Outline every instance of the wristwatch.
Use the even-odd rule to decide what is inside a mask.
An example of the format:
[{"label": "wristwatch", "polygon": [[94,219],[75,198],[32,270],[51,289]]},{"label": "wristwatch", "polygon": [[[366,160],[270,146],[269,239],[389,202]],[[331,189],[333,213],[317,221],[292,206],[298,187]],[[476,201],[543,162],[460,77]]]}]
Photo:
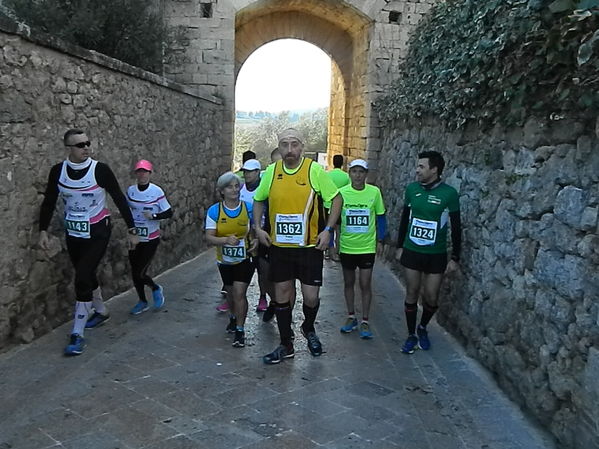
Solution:
[{"label": "wristwatch", "polygon": [[335,232],[334,231],[334,229],[332,228],[333,227],[327,226],[323,229],[330,232],[331,233]]},{"label": "wristwatch", "polygon": [[131,235],[137,235],[137,229],[134,227],[128,229],[128,233]]}]

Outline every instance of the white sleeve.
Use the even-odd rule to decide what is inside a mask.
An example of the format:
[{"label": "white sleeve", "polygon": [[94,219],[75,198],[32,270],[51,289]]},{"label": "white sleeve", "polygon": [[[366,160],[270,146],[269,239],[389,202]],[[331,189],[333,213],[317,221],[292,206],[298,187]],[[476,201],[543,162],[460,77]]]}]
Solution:
[{"label": "white sleeve", "polygon": [[216,229],[216,221],[214,221],[207,213],[206,215],[206,223],[204,227],[204,229]]}]

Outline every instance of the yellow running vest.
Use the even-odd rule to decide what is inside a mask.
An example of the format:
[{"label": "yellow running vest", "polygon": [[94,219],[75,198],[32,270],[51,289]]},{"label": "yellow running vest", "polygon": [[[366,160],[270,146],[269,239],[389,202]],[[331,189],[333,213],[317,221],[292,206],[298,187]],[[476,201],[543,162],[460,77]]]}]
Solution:
[{"label": "yellow running vest", "polygon": [[231,264],[237,264],[249,257],[248,251],[249,245],[248,235],[250,227],[250,221],[247,207],[243,201],[241,201],[241,210],[238,216],[234,218],[229,217],[225,211],[223,203],[219,203],[219,211],[216,230],[216,237],[225,237],[233,235],[237,237],[240,241],[239,245],[235,246],[224,245],[216,247],[216,255],[218,263]]},{"label": "yellow running vest", "polygon": [[270,235],[274,245],[282,247],[297,247],[314,246],[320,229],[324,229],[324,216],[321,199],[312,188],[309,177],[311,164],[315,162],[308,158],[304,158],[300,167],[296,173],[290,175],[284,171],[283,161],[277,161],[275,167],[268,197],[269,219],[271,227]]}]

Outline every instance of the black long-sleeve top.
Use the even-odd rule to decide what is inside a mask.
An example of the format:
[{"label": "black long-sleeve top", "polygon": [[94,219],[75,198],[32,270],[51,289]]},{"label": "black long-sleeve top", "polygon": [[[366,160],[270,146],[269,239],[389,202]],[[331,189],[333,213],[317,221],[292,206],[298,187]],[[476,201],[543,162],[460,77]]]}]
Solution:
[{"label": "black long-sleeve top", "polygon": [[[451,259],[457,262],[459,261],[461,252],[461,219],[459,210],[454,212],[450,212],[449,215],[451,226],[451,232],[452,250]],[[408,230],[410,213],[410,206],[404,206],[401,216],[399,227],[399,232],[397,246],[398,248],[402,248]]]},{"label": "black long-sleeve top", "polygon": [[[114,174],[108,165],[100,162],[97,162],[95,174],[96,180],[99,186],[105,189],[111,197],[119,210],[126,223],[128,228],[133,228],[135,224],[126,198],[122,191]],[[52,167],[49,174],[43,202],[40,208],[39,231],[45,231],[48,229],[56,204],[59,193],[58,184],[63,163],[62,161]],[[80,170],[76,170],[67,165],[67,173],[70,178],[74,180],[78,180],[84,177],[87,173],[90,167],[89,166]],[[91,225],[92,230],[95,225]]]}]

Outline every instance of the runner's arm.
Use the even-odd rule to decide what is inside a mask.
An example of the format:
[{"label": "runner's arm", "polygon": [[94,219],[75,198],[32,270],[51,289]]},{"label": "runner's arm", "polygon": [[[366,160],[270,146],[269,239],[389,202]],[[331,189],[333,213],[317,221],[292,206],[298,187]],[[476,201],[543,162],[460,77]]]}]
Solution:
[{"label": "runner's arm", "polygon": [[327,227],[331,228],[335,226],[340,217],[341,211],[343,204],[343,199],[340,193],[337,193],[335,197],[332,200],[331,206],[327,223]]},{"label": "runner's arm", "polygon": [[216,229],[205,229],[205,236],[207,243],[217,246],[222,246],[226,244],[235,245],[240,241],[234,236],[220,237],[216,236]]},{"label": "runner's arm", "polygon": [[168,219],[172,217],[173,216],[173,212],[172,208],[167,209],[167,210],[154,214],[153,217],[154,220],[159,220]]},{"label": "runner's arm", "polygon": [[385,214],[381,214],[376,216],[376,223],[377,241],[383,242],[385,238],[387,231],[387,221],[386,216]]},{"label": "runner's arm", "polygon": [[461,219],[459,210],[454,212],[450,212],[449,214],[451,226],[451,231],[452,249],[451,260],[459,263],[461,252]]},{"label": "runner's arm", "polygon": [[260,243],[266,246],[270,246],[272,242],[270,238],[269,233],[262,229],[262,223],[261,216],[262,217],[266,208],[265,201],[257,201],[254,196],[253,209],[253,216],[261,218],[259,219],[254,220],[253,228],[254,228],[256,237]]},{"label": "runner's arm", "polygon": [[96,167],[96,178],[98,185],[106,190],[113,200],[126,223],[127,227],[131,229],[135,227],[133,217],[126,198],[122,191],[114,174],[108,165],[99,162]]},{"label": "runner's arm", "polygon": [[[259,217],[261,218],[263,216],[265,207],[264,206],[264,201],[258,201],[254,200],[253,205],[253,217]],[[262,220],[260,219],[255,219],[253,222],[253,228],[256,230],[261,230],[262,228]]]},{"label": "runner's arm", "polygon": [[61,164],[57,164],[51,168],[48,178],[46,189],[44,195],[44,199],[40,207],[39,226],[39,231],[45,231],[48,229],[55,207],[59,192],[58,187],[59,175],[60,177]]},{"label": "runner's arm", "polygon": [[410,206],[404,206],[401,216],[400,220],[398,237],[397,248],[403,248],[403,244],[407,233],[409,222],[410,210]]}]

